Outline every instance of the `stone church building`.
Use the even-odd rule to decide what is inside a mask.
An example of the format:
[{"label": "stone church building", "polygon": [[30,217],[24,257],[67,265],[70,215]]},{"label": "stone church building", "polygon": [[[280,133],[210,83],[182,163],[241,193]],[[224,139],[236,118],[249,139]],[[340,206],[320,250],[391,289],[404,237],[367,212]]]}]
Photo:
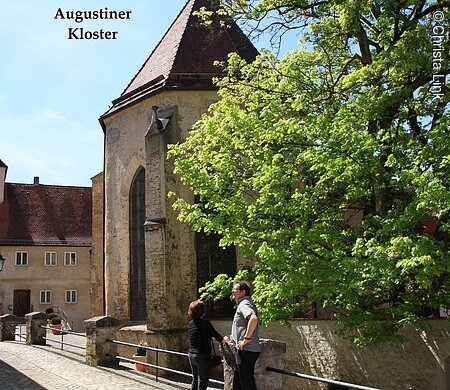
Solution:
[{"label": "stone church building", "polygon": [[[228,29],[216,21],[208,28],[202,25],[193,13],[203,7],[210,8],[209,0],[189,0],[138,72],[100,120],[105,135],[104,152],[104,172],[93,178],[93,219],[91,277],[91,316],[106,315],[117,319],[125,326],[118,332],[121,339],[136,343],[143,340],[154,346],[179,351],[187,351],[187,309],[189,302],[198,297],[198,288],[221,273],[233,274],[247,262],[235,248],[218,248],[218,237],[195,233],[188,225],[179,222],[167,194],[172,191],[194,200],[188,189],[183,186],[174,174],[171,161],[166,159],[168,145],[183,141],[194,124],[218,97],[212,78],[221,74],[214,61],[226,61],[229,53],[236,52],[250,63],[259,53],[234,22]],[[361,349],[336,335],[337,325],[331,320],[300,319],[291,321],[291,327],[273,324],[260,330],[262,337],[285,341],[287,345],[286,369],[385,389],[428,388],[442,389],[450,387],[450,326],[446,320],[430,320],[430,330],[422,331],[411,328],[406,333],[409,341],[399,346],[385,345]],[[214,325],[222,334],[229,334],[233,307],[224,302],[208,309],[208,315],[215,318]],[[318,384],[290,377],[285,380],[282,389],[317,389]],[[175,367],[175,360],[167,365]]]},{"label": "stone church building", "polygon": [[[97,261],[92,267],[92,314],[102,314],[102,305],[106,315],[134,324],[145,323],[162,344],[178,350],[184,342],[176,336],[178,331],[185,336],[187,323],[187,308],[190,302],[198,297],[198,287],[222,272],[234,274],[243,260],[238,257],[234,248],[222,249],[218,247],[218,237],[195,234],[189,226],[179,222],[167,196],[168,192],[189,193],[174,175],[171,162],[166,159],[167,145],[183,141],[193,125],[207,109],[210,104],[218,99],[212,78],[221,75],[221,69],[214,65],[214,61],[226,61],[229,53],[235,52],[248,61],[252,61],[258,54],[257,50],[234,22],[227,29],[215,21],[212,27],[204,27],[193,13],[203,7],[211,8],[209,0],[189,0],[161,40],[132,80],[100,120],[105,135],[104,168],[103,175],[93,179],[93,193],[101,196],[104,184],[104,202],[93,202],[97,209],[94,218],[93,251]],[[232,307],[229,302],[210,309],[218,313],[231,315]],[[104,207],[104,226],[102,222],[102,207]],[[104,227],[104,234],[97,233]]]}]

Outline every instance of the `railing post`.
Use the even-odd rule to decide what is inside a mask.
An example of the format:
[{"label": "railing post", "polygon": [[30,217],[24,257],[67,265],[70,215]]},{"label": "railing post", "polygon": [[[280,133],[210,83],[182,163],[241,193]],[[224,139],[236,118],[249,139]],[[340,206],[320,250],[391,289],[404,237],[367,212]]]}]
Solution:
[{"label": "railing post", "polygon": [[26,323],[26,343],[29,345],[46,345],[46,339],[45,341],[46,333],[46,329],[41,327],[47,325],[47,314],[40,312],[33,312],[25,315]]},{"label": "railing post", "polygon": [[92,366],[102,365],[105,366],[118,365],[118,360],[116,359],[117,351],[117,345],[108,341],[116,338],[116,333],[119,322],[118,320],[107,316],[97,316],[84,321],[84,325],[86,330],[86,363]]},{"label": "railing post", "polygon": [[[261,353],[257,361],[255,368],[255,380],[258,388],[262,389],[281,390],[283,387],[283,380],[282,375],[266,371],[266,366],[275,366],[278,368],[284,368],[284,360],[286,352],[286,346],[285,342],[267,339],[260,339],[261,349]],[[224,390],[232,390],[233,386],[233,379],[235,368],[235,360],[234,353],[228,345],[224,345],[219,349],[223,352],[224,358]]]},{"label": "railing post", "polygon": [[[156,364],[154,365],[159,366],[159,358],[158,351],[159,347],[160,346],[156,345],[156,349],[157,349],[155,353],[156,353],[156,360],[155,358]],[[156,378],[156,382],[158,382],[158,368],[156,368],[156,372],[155,376]]]},{"label": "railing post", "polygon": [[0,317],[0,341],[11,340],[15,340],[15,330],[18,317],[15,316],[11,314],[6,314],[1,316]]}]

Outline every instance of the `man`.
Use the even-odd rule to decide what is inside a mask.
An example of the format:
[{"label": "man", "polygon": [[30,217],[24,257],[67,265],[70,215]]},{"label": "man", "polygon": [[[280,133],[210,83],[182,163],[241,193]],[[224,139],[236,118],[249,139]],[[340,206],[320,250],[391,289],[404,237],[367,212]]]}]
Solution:
[{"label": "man", "polygon": [[232,292],[233,297],[237,305],[236,312],[233,319],[231,339],[236,348],[236,358],[237,368],[234,375],[233,382],[233,390],[256,390],[256,386],[254,376],[254,368],[261,351],[259,340],[259,323],[256,306],[250,297],[251,290],[248,282],[239,282],[234,285]]}]

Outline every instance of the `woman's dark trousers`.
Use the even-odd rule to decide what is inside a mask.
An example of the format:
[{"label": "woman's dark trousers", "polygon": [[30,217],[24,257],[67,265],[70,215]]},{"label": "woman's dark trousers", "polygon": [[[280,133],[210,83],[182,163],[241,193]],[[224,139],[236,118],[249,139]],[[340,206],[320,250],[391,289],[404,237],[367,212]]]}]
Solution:
[{"label": "woman's dark trousers", "polygon": [[209,360],[209,356],[205,354],[193,354],[189,353],[189,358],[191,366],[193,377],[192,385],[190,390],[206,390],[208,386],[209,376],[209,366],[208,368]]}]

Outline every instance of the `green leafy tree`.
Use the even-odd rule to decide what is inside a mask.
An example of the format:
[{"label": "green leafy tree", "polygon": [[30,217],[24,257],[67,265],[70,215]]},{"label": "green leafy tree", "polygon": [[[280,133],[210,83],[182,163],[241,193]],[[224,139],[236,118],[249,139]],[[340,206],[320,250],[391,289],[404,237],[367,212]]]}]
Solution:
[{"label": "green leafy tree", "polygon": [[[226,77],[218,81],[220,98],[194,127],[185,143],[172,146],[169,156],[174,159],[175,171],[202,201],[194,205],[181,198],[174,200],[180,219],[192,224],[195,229],[223,234],[222,245],[238,244],[247,256],[255,258],[254,275],[255,298],[264,322],[285,319],[317,302],[333,310],[344,335],[361,345],[402,340],[401,330],[408,325],[424,326],[424,318],[442,305],[450,306],[449,210],[450,198],[449,90],[440,82],[449,72],[449,1],[352,0],[348,1],[264,0],[256,1],[228,0],[221,5],[233,16],[256,22],[254,29],[282,36],[287,29],[308,26],[302,32],[303,46],[279,60],[267,51],[249,65],[235,55],[230,55]],[[430,221],[438,225],[436,230],[425,227]],[[222,275],[219,286],[227,282]]]}]

